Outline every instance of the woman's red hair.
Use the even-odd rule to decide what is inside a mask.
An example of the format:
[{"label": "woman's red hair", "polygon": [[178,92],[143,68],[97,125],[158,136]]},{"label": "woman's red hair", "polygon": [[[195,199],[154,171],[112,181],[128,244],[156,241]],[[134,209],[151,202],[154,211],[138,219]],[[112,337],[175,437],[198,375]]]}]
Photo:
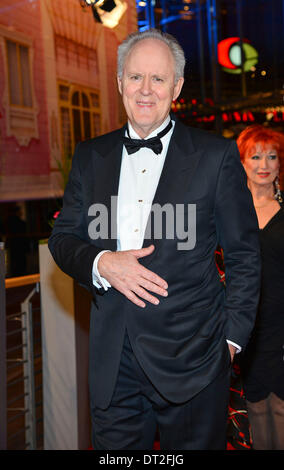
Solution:
[{"label": "woman's red hair", "polygon": [[261,144],[264,148],[268,145],[273,147],[277,152],[280,162],[280,168],[283,168],[284,150],[284,135],[280,132],[265,127],[261,125],[251,125],[244,129],[240,134],[237,140],[237,143],[240,154],[241,161],[244,161],[246,155],[248,151],[253,151],[257,143]]}]

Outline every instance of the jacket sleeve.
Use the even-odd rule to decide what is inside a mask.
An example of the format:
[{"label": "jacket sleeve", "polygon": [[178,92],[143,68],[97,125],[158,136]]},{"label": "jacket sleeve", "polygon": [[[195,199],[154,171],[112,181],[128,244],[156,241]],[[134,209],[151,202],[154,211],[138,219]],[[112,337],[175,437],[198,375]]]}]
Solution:
[{"label": "jacket sleeve", "polygon": [[92,282],[92,271],[94,259],[102,249],[97,247],[91,243],[88,237],[88,230],[83,212],[83,202],[82,185],[80,167],[80,144],[77,145],[73,159],[72,166],[64,194],[63,199],[63,207],[56,221],[51,235],[48,242],[49,249],[56,263],[61,269],[61,270],[75,279],[80,284],[92,291],[97,291]]},{"label": "jacket sleeve", "polygon": [[247,186],[247,180],[245,172],[241,163],[236,143],[231,142],[225,153],[220,167],[216,189],[215,210],[215,217],[219,242],[224,252],[225,275],[226,281],[226,297],[224,307],[227,320],[225,334],[227,339],[243,347],[247,345],[255,320],[259,298],[260,284],[260,272],[261,268],[258,223],[250,192]]}]

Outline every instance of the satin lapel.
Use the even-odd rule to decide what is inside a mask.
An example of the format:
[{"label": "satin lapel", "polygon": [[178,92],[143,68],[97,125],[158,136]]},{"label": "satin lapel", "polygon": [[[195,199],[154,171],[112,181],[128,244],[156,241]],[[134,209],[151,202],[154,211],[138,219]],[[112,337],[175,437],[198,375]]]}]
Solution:
[{"label": "satin lapel", "polygon": [[[175,127],[170,143],[159,183],[154,197],[152,206],[157,203],[162,207],[166,204],[181,204],[185,203],[185,192],[186,188],[190,187],[190,183],[195,173],[202,152],[196,150],[191,139],[190,130],[177,121]],[[148,263],[155,257],[157,250],[163,242],[162,238],[154,240],[153,236],[151,239],[145,239],[143,246],[155,245],[155,251],[147,259]],[[148,219],[148,225],[150,222],[150,215]]]},{"label": "satin lapel", "polygon": [[118,131],[105,142],[102,140],[93,152],[94,165],[97,185],[96,183],[93,194],[94,194],[94,200],[107,209],[108,221],[108,238],[100,241],[105,250],[106,249],[116,251],[117,247],[117,199],[121,164],[122,154],[122,136],[126,128],[123,128]]}]

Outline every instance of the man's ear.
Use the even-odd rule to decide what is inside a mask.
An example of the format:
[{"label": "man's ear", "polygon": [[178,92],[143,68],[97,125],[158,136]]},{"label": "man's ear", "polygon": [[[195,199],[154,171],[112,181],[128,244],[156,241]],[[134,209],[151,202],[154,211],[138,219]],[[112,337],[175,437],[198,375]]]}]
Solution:
[{"label": "man's ear", "polygon": [[122,82],[121,77],[117,76],[118,89],[120,94],[122,95]]},{"label": "man's ear", "polygon": [[181,76],[175,84],[174,87],[173,101],[177,99],[181,91],[182,87],[184,83],[184,78],[182,77]]}]

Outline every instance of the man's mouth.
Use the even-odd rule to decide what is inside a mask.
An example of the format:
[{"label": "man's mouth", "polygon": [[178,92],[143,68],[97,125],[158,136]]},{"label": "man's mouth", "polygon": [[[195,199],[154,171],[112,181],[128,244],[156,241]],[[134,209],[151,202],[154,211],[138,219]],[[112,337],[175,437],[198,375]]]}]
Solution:
[{"label": "man's mouth", "polygon": [[138,101],[136,102],[138,106],[149,107],[153,106],[156,103],[152,102]]}]

